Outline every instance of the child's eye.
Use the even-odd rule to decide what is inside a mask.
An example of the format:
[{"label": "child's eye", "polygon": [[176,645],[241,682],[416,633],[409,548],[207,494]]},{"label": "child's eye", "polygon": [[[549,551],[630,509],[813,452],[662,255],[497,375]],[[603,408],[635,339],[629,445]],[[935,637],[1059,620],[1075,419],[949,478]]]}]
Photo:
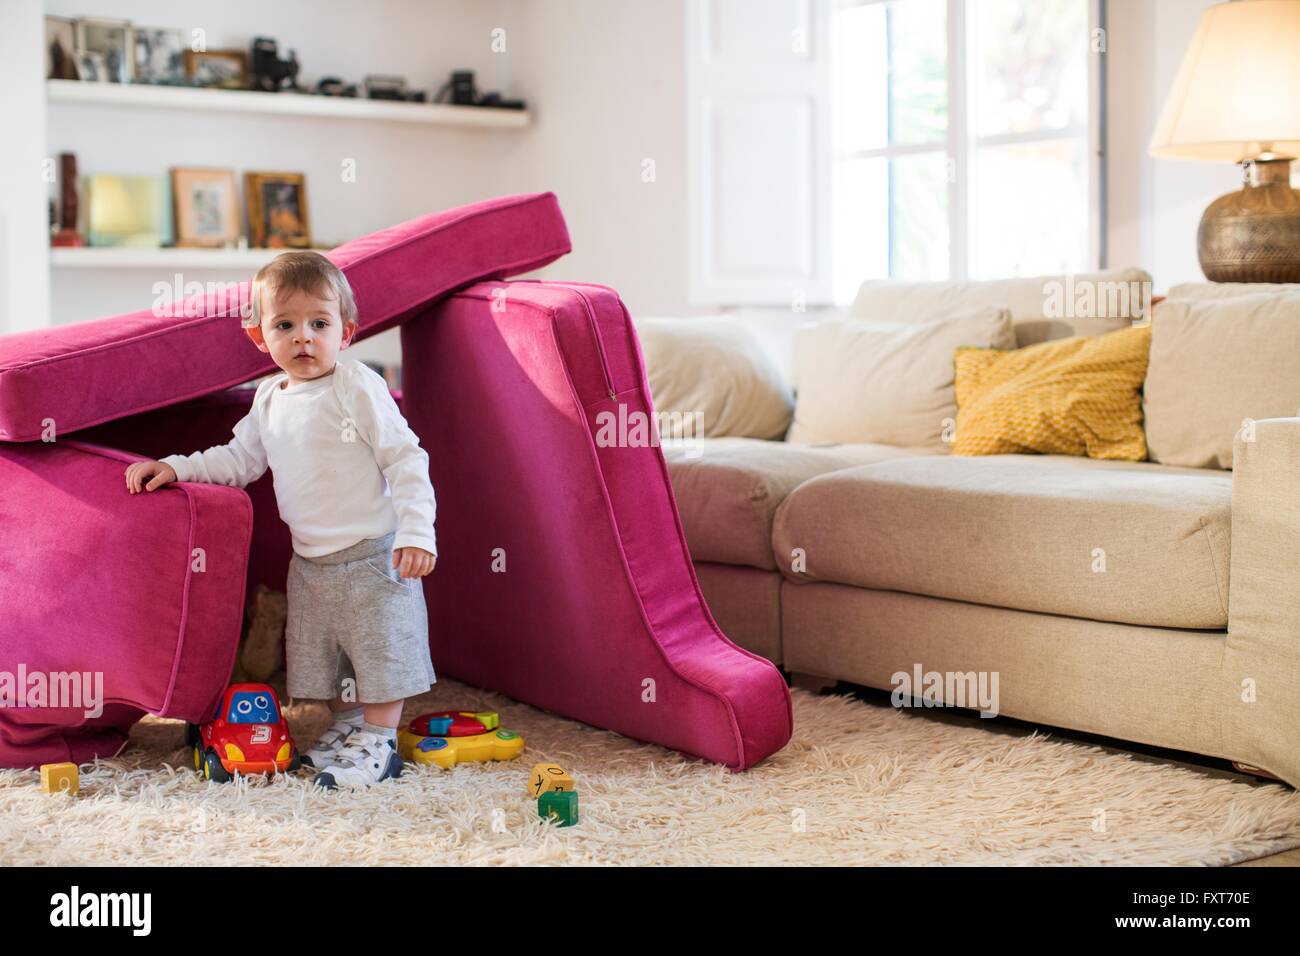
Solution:
[{"label": "child's eye", "polygon": [[281,330],[285,330],[291,327],[291,322],[283,321],[277,324],[277,328]]},{"label": "child's eye", "polygon": [[328,326],[328,321],[323,319],[318,319],[313,324],[318,328],[323,328]]}]

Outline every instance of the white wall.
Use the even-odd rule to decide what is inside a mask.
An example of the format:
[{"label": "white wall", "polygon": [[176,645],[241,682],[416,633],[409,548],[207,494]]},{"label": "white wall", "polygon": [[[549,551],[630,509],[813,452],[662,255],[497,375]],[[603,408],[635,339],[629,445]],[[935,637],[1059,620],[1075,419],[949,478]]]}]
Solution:
[{"label": "white wall", "polygon": [[[514,79],[539,103],[537,129],[508,143],[507,191],[552,188],[558,193],[574,238],[574,252],[540,274],[607,283],[619,290],[634,315],[699,313],[686,301],[685,52],[684,3],[678,2],[637,3],[632,0],[536,0],[502,5],[514,36],[523,38],[510,59]],[[1108,253],[1111,266],[1139,265],[1151,271],[1158,291],[1180,282],[1203,280],[1196,257],[1196,230],[1202,211],[1216,197],[1240,187],[1240,171],[1236,166],[1152,159],[1146,147],[1181,59],[1210,0],[1109,0],[1107,49],[1108,81]],[[645,156],[656,159],[658,183],[640,182],[640,163]]]},{"label": "white wall", "polygon": [[43,177],[45,110],[44,85],[43,16],[41,0],[10,0],[0,15],[0,119],[5,136],[0,153],[0,333],[44,327],[49,305],[48,259],[48,186]]},{"label": "white wall", "polygon": [[1211,0],[1110,0],[1108,33],[1109,99],[1109,258],[1111,266],[1140,265],[1152,273],[1158,292],[1184,281],[1204,281],[1196,256],[1196,232],[1203,210],[1215,198],[1241,187],[1241,171],[1236,165],[1153,159],[1147,153],[1148,143],[1183,56],[1205,9],[1212,5]]},{"label": "white wall", "polygon": [[[607,284],[618,290],[633,315],[701,312],[686,305],[685,62],[684,2],[677,0],[526,0],[502,7],[514,46],[510,61],[514,81],[537,103],[535,129],[505,145],[507,192],[551,189],[557,194],[570,229],[574,252],[538,273],[547,278],[564,278]],[[653,159],[655,182],[643,182],[643,161]]]},{"label": "white wall", "polygon": [[[430,210],[506,193],[554,189],[569,223],[575,250],[539,274],[608,284],[619,290],[634,315],[699,313],[686,302],[685,5],[677,0],[377,0],[363,5],[337,0],[230,0],[224,4],[159,0],[46,0],[50,14],[121,16],[142,24],[206,28],[210,46],[246,47],[255,31],[298,50],[307,83],[329,71],[355,81],[368,71],[404,74],[414,84],[433,88],[455,67],[475,69],[483,86],[528,98],[535,123],[529,130],[479,132],[380,124],[223,114],[191,116],[51,103],[45,154],[75,149],[83,171],[156,172],[188,164],[305,171],[314,233],[323,242],[348,238]],[[1240,182],[1236,167],[1150,159],[1145,150],[1158,113],[1198,19],[1211,0],[1111,0],[1109,18],[1109,258],[1112,265],[1138,264],[1152,271],[1158,289],[1201,277],[1195,254],[1195,227],[1205,205]],[[50,295],[55,321],[65,322],[140,308],[156,276],[54,269]],[[344,184],[337,175],[342,157],[358,159],[359,183]],[[6,27],[35,0],[14,0],[1,13]],[[28,124],[46,107],[29,93],[21,112]],[[21,293],[27,303],[41,297],[39,268]],[[23,53],[0,59],[4,77],[16,76]],[[506,52],[492,53],[490,30],[506,30]],[[8,218],[15,190],[5,186],[0,212]],[[644,160],[655,161],[655,182],[643,182]],[[6,81],[6,119],[19,99]],[[0,154],[0,163],[24,163],[12,149]],[[0,249],[0,261],[12,269],[13,251]]]},{"label": "white wall", "polygon": [[[278,116],[173,112],[55,102],[48,105],[46,152],[75,151],[80,171],[162,175],[178,165],[234,168],[241,185],[244,171],[302,171],[307,177],[310,226],[315,243],[331,245],[419,215],[510,191],[503,183],[503,148],[521,132]],[[368,73],[396,74],[432,94],[454,68],[474,69],[480,89],[509,88],[509,57],[492,53],[490,31],[498,4],[461,0],[381,0],[362,4],[335,0],[232,0],[180,3],[163,0],[46,0],[50,15],[117,17],[142,25],[205,29],[208,48],[248,49],[253,35],[275,36],[283,53],[294,48],[302,65],[301,84],[312,85],[321,75],[334,74],[354,83]],[[52,273],[51,307],[55,324],[145,308],[160,277],[149,271],[54,269]],[[344,182],[340,173],[343,159],[356,160],[356,182]],[[200,281],[239,277],[198,270],[192,277]],[[382,350],[395,357],[396,333],[388,333]]]}]

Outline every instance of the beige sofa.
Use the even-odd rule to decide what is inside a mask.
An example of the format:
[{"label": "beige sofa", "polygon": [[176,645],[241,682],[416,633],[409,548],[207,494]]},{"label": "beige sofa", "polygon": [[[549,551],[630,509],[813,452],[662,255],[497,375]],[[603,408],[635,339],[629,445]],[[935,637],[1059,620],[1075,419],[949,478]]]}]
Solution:
[{"label": "beige sofa", "polygon": [[[1225,437],[1235,470],[1038,455],[956,457],[934,448],[905,448],[869,442],[801,443],[724,434],[686,441],[665,437],[664,444],[680,513],[702,587],[720,627],[737,643],[767,657],[797,676],[894,690],[893,674],[922,671],[998,674],[998,713],[1034,722],[1228,759],[1300,785],[1300,418],[1271,418],[1279,404],[1254,399],[1261,413],[1251,432]],[[1076,323],[1043,316],[1042,279],[1007,283],[868,285],[853,308],[856,316],[905,307],[909,318],[998,301],[1012,312],[1019,344],[1119,327],[1129,320],[1108,316]],[[678,337],[660,327],[641,330],[654,393],[680,391],[682,371],[700,378],[688,399],[698,405],[744,405],[747,382],[771,383],[772,368],[719,372],[723,394],[708,395],[708,372],[672,352]],[[1153,336],[1161,344],[1161,310],[1175,300],[1228,295],[1223,287],[1185,287],[1155,309]],[[752,364],[752,349],[736,361]]]}]

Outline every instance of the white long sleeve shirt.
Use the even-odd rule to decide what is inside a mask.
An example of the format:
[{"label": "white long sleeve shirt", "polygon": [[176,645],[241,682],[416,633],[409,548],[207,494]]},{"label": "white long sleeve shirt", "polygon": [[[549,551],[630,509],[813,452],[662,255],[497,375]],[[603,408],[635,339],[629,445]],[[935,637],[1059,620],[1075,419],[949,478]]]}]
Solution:
[{"label": "white long sleeve shirt", "polygon": [[434,523],[436,506],[427,455],[397,407],[383,378],[360,361],[340,359],[331,374],[287,388],[288,375],[276,375],[259,384],[249,413],[234,426],[232,442],[188,455],[170,455],[159,460],[173,468],[179,480],[245,487],[271,467],[279,513],[290,529],[294,551],[305,557],[319,557],[396,530],[393,548],[415,546],[436,554]]}]

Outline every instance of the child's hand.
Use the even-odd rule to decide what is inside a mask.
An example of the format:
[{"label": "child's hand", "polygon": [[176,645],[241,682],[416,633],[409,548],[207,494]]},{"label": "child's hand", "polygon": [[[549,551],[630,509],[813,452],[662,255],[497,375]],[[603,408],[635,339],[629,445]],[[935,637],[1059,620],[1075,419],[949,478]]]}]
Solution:
[{"label": "child's hand", "polygon": [[[132,495],[142,490],[151,492],[162,485],[177,481],[177,475],[172,467],[163,463],[151,460],[132,463],[126,470],[125,475],[128,490]],[[152,481],[144,482],[152,476]]]},{"label": "child's hand", "polygon": [[436,562],[436,556],[421,548],[409,546],[395,549],[393,553],[393,566],[401,569],[398,577],[405,578],[423,577],[432,571]]}]

